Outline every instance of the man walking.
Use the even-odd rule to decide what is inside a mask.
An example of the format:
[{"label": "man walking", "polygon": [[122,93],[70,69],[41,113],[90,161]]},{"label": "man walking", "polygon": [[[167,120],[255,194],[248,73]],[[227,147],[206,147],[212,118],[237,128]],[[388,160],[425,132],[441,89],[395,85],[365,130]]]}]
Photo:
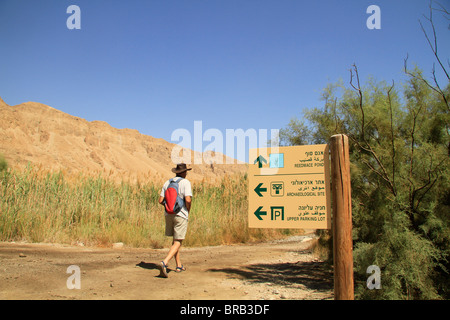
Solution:
[{"label": "man walking", "polygon": [[172,180],[178,183],[178,196],[185,202],[178,213],[171,213],[167,212],[167,206],[165,211],[166,229],[166,236],[173,236],[173,242],[168,254],[164,260],[160,264],[160,276],[168,278],[167,265],[172,258],[175,257],[176,265],[176,272],[180,272],[186,270],[182,264],[180,258],[180,250],[182,242],[184,239],[187,231],[188,221],[188,217],[191,206],[192,194],[191,184],[189,180],[186,179],[187,172],[193,168],[187,168],[185,163],[181,163],[171,170],[176,174],[176,177],[165,182],[161,191],[159,199],[159,203],[165,206],[166,202],[165,195],[171,181]]}]

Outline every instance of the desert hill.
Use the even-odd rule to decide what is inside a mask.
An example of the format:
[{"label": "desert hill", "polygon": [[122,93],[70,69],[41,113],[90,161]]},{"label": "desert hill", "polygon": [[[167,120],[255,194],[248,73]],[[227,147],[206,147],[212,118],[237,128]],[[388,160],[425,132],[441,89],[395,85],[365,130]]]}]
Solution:
[{"label": "desert hill", "polygon": [[[9,106],[0,97],[0,153],[4,155],[10,167],[25,167],[28,163],[50,170],[63,170],[69,172],[81,172],[111,176],[117,178],[163,180],[173,176],[171,168],[175,167],[171,159],[172,148],[176,145],[163,140],[139,133],[136,129],[117,129],[102,121],[90,121],[70,115],[43,104],[35,102],[28,102],[13,106]],[[246,164],[193,164],[188,166],[194,168],[189,174],[189,179],[196,181],[205,179],[213,182],[217,179],[230,174],[246,171]],[[193,158],[195,152],[191,152]]]}]

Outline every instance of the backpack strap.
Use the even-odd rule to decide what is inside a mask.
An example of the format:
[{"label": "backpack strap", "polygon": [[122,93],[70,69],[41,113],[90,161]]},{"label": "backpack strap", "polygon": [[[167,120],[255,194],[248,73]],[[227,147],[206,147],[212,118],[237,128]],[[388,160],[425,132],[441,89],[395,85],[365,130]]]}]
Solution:
[{"label": "backpack strap", "polygon": [[173,181],[177,183],[177,184],[184,178],[180,177],[179,178],[181,179],[175,180],[174,181],[175,178],[170,179],[170,181]]}]

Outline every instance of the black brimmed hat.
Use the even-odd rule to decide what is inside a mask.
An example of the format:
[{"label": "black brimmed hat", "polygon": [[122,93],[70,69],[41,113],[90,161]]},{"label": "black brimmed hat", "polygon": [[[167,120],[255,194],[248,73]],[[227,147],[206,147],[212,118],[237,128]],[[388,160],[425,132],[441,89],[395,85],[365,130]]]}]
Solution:
[{"label": "black brimmed hat", "polygon": [[177,164],[176,168],[172,168],[172,172],[176,173],[176,174],[184,172],[190,170],[192,170],[192,168],[187,168],[185,163],[180,163],[182,164]]}]

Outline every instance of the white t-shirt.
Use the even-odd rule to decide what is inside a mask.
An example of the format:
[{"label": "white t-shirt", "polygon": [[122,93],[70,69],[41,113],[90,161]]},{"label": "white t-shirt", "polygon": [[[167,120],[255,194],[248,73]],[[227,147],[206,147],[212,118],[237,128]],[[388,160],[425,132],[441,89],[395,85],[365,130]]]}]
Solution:
[{"label": "white t-shirt", "polygon": [[[178,195],[183,199],[187,196],[191,196],[192,198],[192,193],[191,184],[189,180],[179,177],[174,177],[175,181],[179,181],[178,186]],[[186,219],[187,220],[189,214],[185,204],[181,210],[177,215],[182,217]],[[160,196],[163,197],[165,196],[165,192],[167,189],[170,182],[170,179],[164,183]],[[166,211],[164,215],[169,215]]]}]

